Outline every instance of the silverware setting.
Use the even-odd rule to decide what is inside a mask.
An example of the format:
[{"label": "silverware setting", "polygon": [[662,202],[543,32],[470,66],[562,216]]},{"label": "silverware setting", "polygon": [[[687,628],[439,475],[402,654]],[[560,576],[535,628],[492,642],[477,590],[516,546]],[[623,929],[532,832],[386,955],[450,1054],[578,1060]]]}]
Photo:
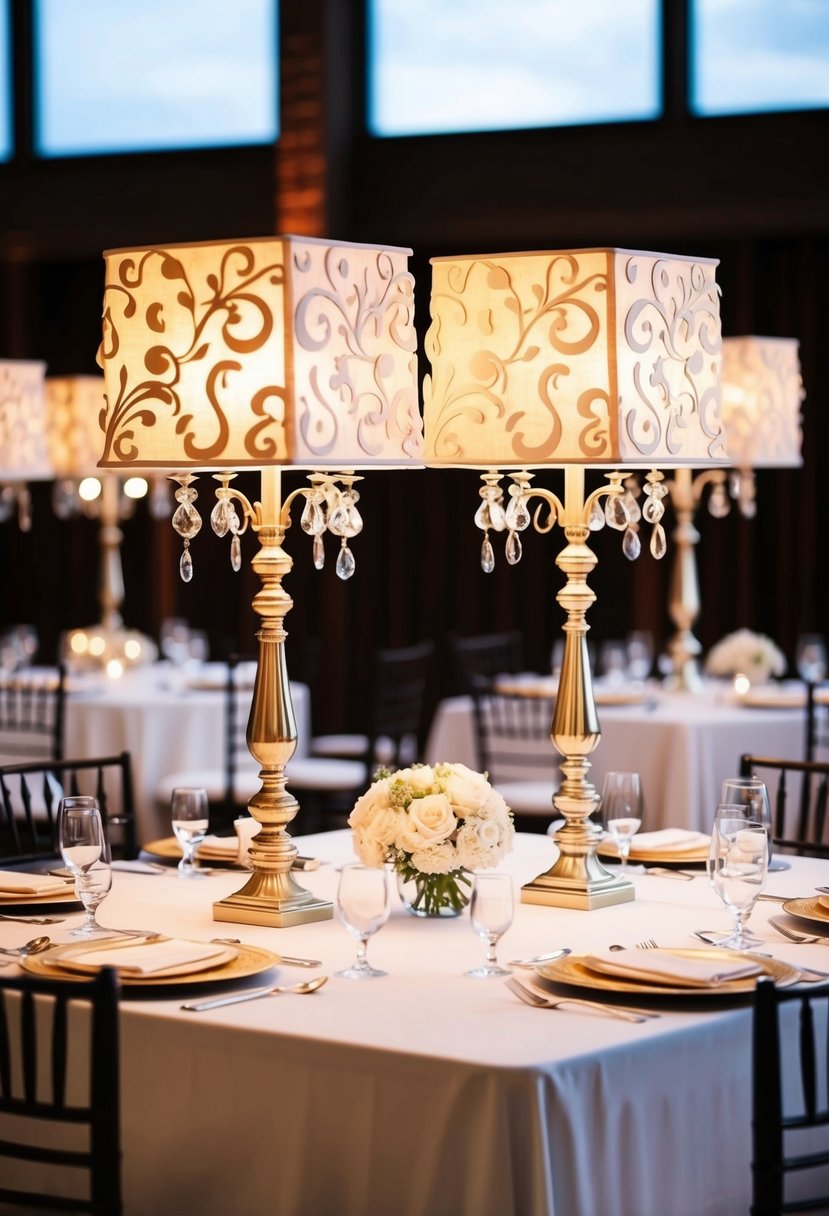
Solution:
[{"label": "silverware setting", "polygon": [[555,1009],[569,1005],[579,1008],[587,1008],[611,1017],[615,1017],[625,1021],[641,1023],[659,1015],[651,1011],[618,1005],[611,1005],[576,997],[555,996],[537,991],[526,986],[516,978],[510,977],[505,982],[506,986],[525,1003],[533,1007]]},{"label": "silverware setting", "polygon": [[[292,956],[279,955],[279,962],[287,966],[292,966],[308,968],[315,968],[323,965],[321,960],[301,958]],[[230,937],[219,937],[211,939],[211,943],[241,945],[241,939]]]},{"label": "silverware setting", "polygon": [[769,922],[781,935],[798,944],[819,944],[829,946],[829,938],[821,936],[806,934],[788,927],[776,917],[770,917]]},{"label": "silverware setting", "polygon": [[658,866],[645,867],[645,873],[651,875],[688,881],[700,876],[703,872],[698,870],[697,872]]},{"label": "silverware setting", "polygon": [[319,976],[307,981],[303,981],[292,985],[274,986],[201,1002],[181,1004],[180,1009],[187,1011],[200,1012],[257,999],[263,997],[279,994],[292,994],[299,995],[312,994],[324,985],[328,981],[329,976]]},{"label": "silverware setting", "polygon": [[551,952],[518,959],[509,960],[508,966],[532,969],[541,964],[552,961],[565,956],[571,953],[571,948],[561,948]]},{"label": "silverware setting", "polygon": [[16,923],[20,923],[40,925],[45,925],[62,923],[65,918],[61,917],[30,917],[7,915],[0,914],[0,920]]},{"label": "silverware setting", "polygon": [[51,939],[47,936],[42,936],[32,939],[21,947],[8,948],[0,948],[0,953],[14,957],[25,957],[39,953],[49,948],[52,944]]}]

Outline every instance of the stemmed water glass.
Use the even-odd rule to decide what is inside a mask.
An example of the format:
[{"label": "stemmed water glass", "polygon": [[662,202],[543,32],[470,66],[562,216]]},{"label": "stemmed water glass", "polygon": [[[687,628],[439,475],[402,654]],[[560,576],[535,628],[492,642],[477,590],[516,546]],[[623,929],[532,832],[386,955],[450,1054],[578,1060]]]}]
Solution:
[{"label": "stemmed water glass", "polygon": [[85,909],[85,916],[82,925],[68,933],[70,937],[89,938],[108,931],[96,921],[97,908],[111,889],[112,882],[111,859],[98,804],[95,798],[88,796],[67,796],[59,802],[57,826],[59,849],[64,863],[75,879],[75,890]]},{"label": "stemmed water glass", "polygon": [[788,869],[789,864],[781,861],[772,861],[773,851],[773,825],[771,807],[767,786],[763,781],[755,777],[732,777],[724,780],[721,787],[720,804],[743,807],[746,818],[759,821],[766,826],[768,837],[768,871]]},{"label": "stemmed water glass", "polygon": [[479,978],[500,977],[511,974],[511,970],[498,964],[496,950],[498,941],[512,924],[514,909],[513,879],[508,875],[487,873],[474,875],[471,903],[471,919],[474,930],[487,944],[486,958],[482,965],[466,972],[468,976]]},{"label": "stemmed water glass", "polygon": [[710,883],[732,915],[734,922],[733,931],[718,943],[722,947],[738,950],[749,950],[761,941],[747,931],[747,921],[764,884],[768,862],[768,834],[766,825],[758,820],[746,819],[746,806],[722,804],[717,809],[713,827],[707,865]]},{"label": "stemmed water glass", "polygon": [[350,966],[335,974],[350,979],[360,979],[380,977],[388,973],[370,965],[367,960],[367,942],[388,920],[391,904],[390,889],[385,869],[354,863],[343,866],[340,874],[337,897],[338,914],[345,927],[359,941],[355,960]]},{"label": "stemmed water glass", "polygon": [[202,788],[176,787],[172,792],[171,801],[171,813],[172,827],[176,838],[181,846],[183,855],[178,867],[179,876],[189,878],[202,876],[194,861],[196,848],[207,836],[209,823],[207,791]]},{"label": "stemmed water glass", "polygon": [[602,787],[601,808],[602,826],[617,846],[623,871],[627,864],[632,840],[642,823],[642,798],[640,778],[637,772],[611,771],[605,774]]},{"label": "stemmed water glass", "polygon": [[797,641],[795,660],[798,673],[804,682],[814,684],[818,683],[825,679],[827,672],[827,653],[825,641],[820,634],[801,634]]}]

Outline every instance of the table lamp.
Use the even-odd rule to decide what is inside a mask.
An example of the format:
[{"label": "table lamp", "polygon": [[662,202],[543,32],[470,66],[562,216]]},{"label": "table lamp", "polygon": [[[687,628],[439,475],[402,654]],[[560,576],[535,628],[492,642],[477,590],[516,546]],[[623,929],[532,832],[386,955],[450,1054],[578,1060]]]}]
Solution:
[{"label": "table lamp", "polygon": [[[555,561],[568,579],[556,598],[566,613],[564,654],[551,731],[552,742],[562,756],[563,781],[551,802],[566,824],[554,835],[560,853],[553,867],[522,888],[524,902],[589,909],[634,899],[633,884],[606,870],[595,853],[601,831],[591,817],[601,801],[589,778],[589,756],[601,740],[586,641],[586,613],[596,597],[586,581],[597,560],[587,544],[591,526],[605,519],[628,534],[631,520],[624,499],[624,469],[648,469],[643,516],[652,527],[650,547],[656,557],[664,554],[664,481],[656,468],[726,463],[720,418],[720,337],[719,297],[714,260],[605,248],[434,258],[430,326],[425,341],[432,369],[424,384],[426,465],[485,468],[476,523],[483,530],[482,567],[491,571],[495,558],[489,532],[505,531],[508,563],[521,558],[520,532],[532,524],[539,533],[561,525],[567,542]],[[563,467],[564,498],[532,485],[532,468]],[[606,468],[609,483],[585,496],[585,469]],[[510,472],[508,505],[500,483],[503,469]]]},{"label": "table lamp", "polygon": [[54,477],[54,469],[46,439],[45,363],[37,361],[17,360],[0,360],[0,520],[5,520],[16,510],[21,531],[29,531],[31,527],[31,499],[27,482],[37,480],[49,480]]},{"label": "table lamp", "polygon": [[[752,518],[756,511],[754,469],[768,467],[799,467],[802,463],[801,403],[804,397],[796,339],[743,336],[723,339],[722,382],[722,416],[728,460],[733,467],[729,475],[730,490],[745,518]],[[677,629],[668,646],[671,669],[665,683],[668,687],[697,692],[704,686],[696,663],[702,647],[692,631],[701,605],[695,550],[700,537],[693,520],[706,487],[710,485],[709,511],[718,518],[730,512],[725,470],[706,470],[696,475],[688,468],[682,468],[668,484],[677,522],[673,533],[674,561],[669,589],[668,612]]]},{"label": "table lamp", "polygon": [[[63,641],[63,658],[75,664],[101,666],[112,676],[120,675],[125,667],[153,661],[159,651],[151,638],[124,627],[120,609],[125,593],[120,549],[122,538],[120,522],[131,514],[135,500],[151,492],[146,478],[133,477],[123,480],[115,474],[100,474],[97,467],[100,445],[100,414],[104,407],[104,385],[102,376],[78,375],[46,378],[47,438],[54,471],[53,510],[62,519],[81,511],[98,519],[100,555],[99,582],[100,623],[68,632]],[[156,486],[150,502],[160,500]],[[166,493],[160,504],[166,506]]]},{"label": "table lamp", "polygon": [[[284,926],[331,918],[333,906],[302,888],[290,873],[296,850],[286,829],[299,807],[286,788],[286,767],[297,745],[285,656],[285,616],[293,604],[282,584],[293,563],[282,546],[294,501],[303,499],[301,528],[313,538],[315,565],[322,566],[326,532],[338,541],[337,574],[346,579],[355,569],[349,541],[361,531],[355,470],[366,467],[417,466],[422,460],[422,424],[417,405],[413,278],[406,267],[410,250],[289,236],[107,251],[102,341],[99,357],[106,380],[102,468],[174,470],[179,486],[173,524],[183,539],[182,578],[194,577],[190,541],[200,528],[192,470],[216,469],[219,487],[210,520],[215,532],[231,538],[231,563],[240,566],[239,536],[249,526],[258,536],[259,550],[251,563],[262,584],[252,604],[261,621],[257,670],[247,737],[250,752],[261,765],[262,788],[249,803],[250,814],[262,825],[252,844],[253,875],[242,890],[214,905],[214,919]],[[261,502],[251,503],[230,485],[236,469],[261,469]],[[281,468],[311,469],[308,485],[282,498]]]}]

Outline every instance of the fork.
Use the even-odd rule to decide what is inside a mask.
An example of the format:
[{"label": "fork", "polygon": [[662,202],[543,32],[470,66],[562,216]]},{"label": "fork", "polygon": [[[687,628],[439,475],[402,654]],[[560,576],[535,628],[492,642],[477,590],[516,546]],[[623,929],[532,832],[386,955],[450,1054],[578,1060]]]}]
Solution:
[{"label": "fork", "polygon": [[635,944],[637,949],[646,950],[659,949],[657,943],[652,939],[646,939]]},{"label": "fork", "polygon": [[556,1008],[566,1005],[592,1009],[608,1016],[631,1022],[645,1022],[650,1016],[628,1007],[610,1005],[574,997],[557,997],[550,995],[544,995],[523,985],[517,979],[510,977],[505,982],[506,986],[525,1003],[535,1008]]},{"label": "fork", "polygon": [[791,929],[783,924],[777,917],[770,917],[769,922],[783,936],[794,942],[804,944],[818,944],[829,945],[829,938],[821,936],[806,934],[796,930]]}]

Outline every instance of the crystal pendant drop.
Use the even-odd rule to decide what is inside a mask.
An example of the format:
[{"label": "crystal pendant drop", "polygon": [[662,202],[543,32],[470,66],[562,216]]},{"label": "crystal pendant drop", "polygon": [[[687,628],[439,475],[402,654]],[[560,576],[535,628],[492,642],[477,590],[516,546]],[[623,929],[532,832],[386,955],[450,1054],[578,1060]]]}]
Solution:
[{"label": "crystal pendant drop", "polygon": [[234,534],[232,538],[230,549],[230,555],[231,565],[234,571],[238,572],[241,567],[241,543],[238,535]]},{"label": "crystal pendant drop", "polygon": [[657,524],[664,513],[664,507],[661,501],[649,495],[642,511],[644,519],[651,524]]},{"label": "crystal pendant drop", "polygon": [[597,531],[602,529],[605,525],[605,514],[603,508],[597,499],[593,501],[588,518],[588,527],[590,531]]},{"label": "crystal pendant drop", "polygon": [[489,503],[485,500],[483,500],[477,510],[474,517],[474,522],[477,527],[484,531],[488,530],[492,525],[489,507]]},{"label": "crystal pendant drop", "polygon": [[482,545],[481,554],[481,564],[482,570],[486,573],[492,573],[495,567],[495,554],[491,543],[488,534],[486,534]]},{"label": "crystal pendant drop", "polygon": [[626,506],[622,496],[618,495],[608,496],[605,507],[605,515],[607,523],[610,527],[620,531],[626,529],[630,521]]},{"label": "crystal pendant drop", "polygon": [[730,513],[730,503],[723,483],[713,485],[709,498],[708,509],[712,517],[717,518],[723,518]]},{"label": "crystal pendant drop", "polygon": [[172,525],[176,532],[184,538],[192,538],[200,531],[202,524],[201,517],[189,501],[182,501],[176,510],[172,518]]},{"label": "crystal pendant drop", "polygon": [[355,558],[344,539],[336,561],[336,573],[340,579],[346,580],[352,576],[356,567]]},{"label": "crystal pendant drop", "polygon": [[180,574],[182,579],[185,583],[189,583],[192,579],[193,575],[193,564],[192,557],[189,550],[189,541],[185,539],[183,552],[180,561]]},{"label": "crystal pendant drop", "polygon": [[625,491],[622,500],[626,508],[630,524],[636,524],[641,520],[642,514],[641,509],[634,496],[629,489]]},{"label": "crystal pendant drop", "polygon": [[524,499],[520,496],[512,497],[505,514],[507,527],[514,532],[523,531],[530,525],[530,516]]},{"label": "crystal pendant drop", "polygon": [[316,569],[320,570],[324,568],[325,554],[323,538],[322,532],[314,535],[313,548],[313,562]]},{"label": "crystal pendant drop", "polygon": [[651,536],[650,545],[650,551],[654,559],[659,560],[664,556],[667,550],[666,536],[663,528],[661,524],[657,523],[654,528]]},{"label": "crystal pendant drop", "polygon": [[303,530],[309,535],[316,536],[323,532],[326,526],[324,514],[318,502],[312,497],[308,497],[301,516],[300,523]]},{"label": "crystal pendant drop", "polygon": [[214,506],[211,513],[210,520],[212,529],[218,537],[224,537],[230,529],[230,523],[228,509],[228,504],[226,499],[219,499]]},{"label": "crystal pendant drop", "polygon": [[633,561],[639,557],[641,550],[641,543],[637,527],[633,525],[626,530],[623,538],[622,547],[624,555],[628,560]]},{"label": "crystal pendant drop", "polygon": [[520,561],[522,554],[522,545],[520,537],[516,531],[509,531],[505,550],[507,562],[511,565],[515,565]]}]

